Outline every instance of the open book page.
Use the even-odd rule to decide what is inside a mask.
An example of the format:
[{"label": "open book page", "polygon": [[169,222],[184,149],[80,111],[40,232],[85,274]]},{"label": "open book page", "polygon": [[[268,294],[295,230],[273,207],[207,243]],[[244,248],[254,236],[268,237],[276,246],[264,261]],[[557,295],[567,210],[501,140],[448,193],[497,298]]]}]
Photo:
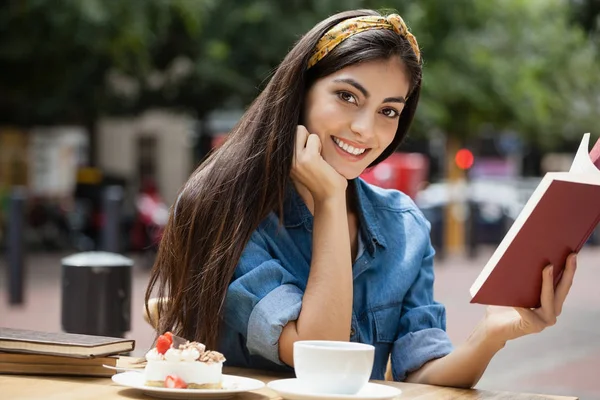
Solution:
[{"label": "open book page", "polygon": [[600,177],[600,170],[594,163],[599,161],[596,154],[600,149],[600,138],[596,143],[591,152],[590,153],[589,146],[590,134],[586,132],[581,142],[569,172],[575,174],[592,174]]}]

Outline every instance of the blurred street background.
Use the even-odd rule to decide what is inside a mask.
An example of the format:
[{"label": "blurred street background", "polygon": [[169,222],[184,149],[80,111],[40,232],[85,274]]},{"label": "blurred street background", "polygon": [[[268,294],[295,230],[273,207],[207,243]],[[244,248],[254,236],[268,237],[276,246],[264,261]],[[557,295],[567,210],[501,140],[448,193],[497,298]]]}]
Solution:
[{"label": "blurred street background", "polygon": [[[483,307],[469,304],[469,288],[546,171],[567,171],[584,133],[591,132],[592,145],[600,135],[600,0],[219,0],[7,0],[0,5],[0,326],[22,328],[120,334],[135,338],[140,355],[152,344],[153,332],[141,317],[143,294],[166,217],[181,185],[210,151],[220,145],[298,37],[323,18],[341,10],[355,8],[387,9],[401,14],[418,40],[424,59],[424,79],[420,105],[411,133],[397,153],[375,168],[364,173],[363,178],[376,185],[402,190],[414,199],[432,224],[432,239],[438,255],[436,297],[448,307],[448,330],[455,344],[462,342],[482,315]],[[600,280],[600,232],[597,228],[582,252],[575,285],[557,326],[544,333],[513,342],[496,357],[478,387],[499,390],[577,395],[584,399],[600,399],[600,295],[596,287]],[[83,300],[65,282],[90,277],[72,275],[61,265],[65,256],[100,250],[126,256],[134,266],[120,259],[110,261],[122,268],[109,279],[99,281]],[[100,304],[115,292],[123,310],[117,322],[85,323],[76,312],[91,315],[85,304]],[[61,297],[82,302],[79,309],[66,316]],[[87,267],[102,267],[106,260],[89,259]],[[104,321],[106,316],[94,309],[93,318]]]}]

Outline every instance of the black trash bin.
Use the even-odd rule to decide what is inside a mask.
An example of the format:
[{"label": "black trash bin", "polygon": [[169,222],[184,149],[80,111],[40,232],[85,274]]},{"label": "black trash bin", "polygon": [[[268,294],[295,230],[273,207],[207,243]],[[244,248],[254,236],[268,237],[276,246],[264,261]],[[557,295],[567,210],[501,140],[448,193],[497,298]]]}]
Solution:
[{"label": "black trash bin", "polygon": [[94,335],[117,337],[124,337],[130,328],[132,272],[133,260],[118,254],[105,252],[83,252],[62,259],[62,327],[65,332]]}]

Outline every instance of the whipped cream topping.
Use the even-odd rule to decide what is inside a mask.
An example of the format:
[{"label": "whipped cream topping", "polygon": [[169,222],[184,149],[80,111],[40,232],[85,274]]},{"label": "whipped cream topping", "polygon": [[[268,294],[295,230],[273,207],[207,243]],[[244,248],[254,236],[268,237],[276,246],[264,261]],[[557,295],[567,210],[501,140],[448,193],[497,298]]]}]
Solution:
[{"label": "whipped cream topping", "polygon": [[156,348],[153,348],[146,353],[146,359],[149,361],[158,361],[162,360],[172,362],[192,362],[197,361],[208,364],[217,363],[225,361],[225,357],[221,353],[214,351],[207,351],[203,344],[196,342],[187,342],[186,344],[182,344],[177,349],[172,347],[164,354],[159,353]]},{"label": "whipped cream topping", "polygon": [[198,350],[194,348],[188,349],[177,349],[171,348],[165,353],[164,358],[167,361],[177,361],[192,362],[198,360],[202,354]]},{"label": "whipped cream topping", "polygon": [[155,348],[153,348],[147,352],[145,358],[146,356],[146,360],[151,360],[153,361],[162,360],[164,359],[162,354],[158,353],[157,349]]}]

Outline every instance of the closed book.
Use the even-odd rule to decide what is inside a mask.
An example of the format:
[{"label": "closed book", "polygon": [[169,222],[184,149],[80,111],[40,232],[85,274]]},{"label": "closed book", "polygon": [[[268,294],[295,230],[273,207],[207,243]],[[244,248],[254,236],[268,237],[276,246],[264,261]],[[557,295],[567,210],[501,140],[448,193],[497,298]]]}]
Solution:
[{"label": "closed book", "polygon": [[580,250],[588,240],[600,222],[600,171],[596,166],[600,157],[600,139],[589,153],[589,134],[585,134],[582,140],[570,170],[566,172],[547,173],[543,178],[511,227],[471,287],[471,303],[530,308],[539,308],[542,283],[542,270],[548,265],[554,265],[554,286],[559,282],[569,254]]},{"label": "closed book", "polygon": [[6,328],[0,328],[0,352],[25,353],[66,356],[80,358],[90,358],[129,352],[133,350],[135,346],[135,341],[131,339],[118,338],[101,336],[75,334],[59,332],[45,332],[29,330]]},{"label": "closed book", "polygon": [[0,374],[48,375],[94,376],[108,377],[113,375],[115,371],[102,366],[105,365],[116,367],[118,358],[114,357],[80,358],[65,356],[59,356],[32,354],[8,353],[0,353]]}]

